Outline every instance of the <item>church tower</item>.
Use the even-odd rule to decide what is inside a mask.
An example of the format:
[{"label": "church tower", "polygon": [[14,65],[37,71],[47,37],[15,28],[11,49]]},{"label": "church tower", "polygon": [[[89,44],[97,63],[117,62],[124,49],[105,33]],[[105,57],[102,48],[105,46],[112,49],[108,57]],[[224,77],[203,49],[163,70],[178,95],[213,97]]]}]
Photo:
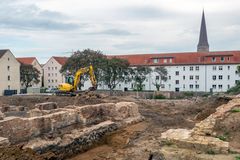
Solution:
[{"label": "church tower", "polygon": [[209,52],[209,45],[208,43],[207,32],[205,18],[204,10],[203,9],[202,18],[200,32],[199,40],[197,48],[198,53],[199,52]]}]

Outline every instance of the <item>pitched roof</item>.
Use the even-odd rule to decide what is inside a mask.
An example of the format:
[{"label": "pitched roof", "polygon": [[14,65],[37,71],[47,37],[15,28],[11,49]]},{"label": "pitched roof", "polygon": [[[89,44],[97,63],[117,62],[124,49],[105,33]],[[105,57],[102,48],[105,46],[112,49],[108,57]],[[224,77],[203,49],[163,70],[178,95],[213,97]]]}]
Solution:
[{"label": "pitched roof", "polygon": [[66,62],[68,58],[69,57],[57,57],[53,56],[53,57],[59,64],[64,65]]},{"label": "pitched roof", "polygon": [[[193,52],[173,53],[166,53],[160,54],[162,53],[154,54],[141,54],[121,55],[116,55],[107,56],[111,58],[113,57],[120,58],[128,60],[131,66],[145,65],[148,66],[159,66],[164,65],[162,66],[179,65],[189,65],[200,64],[198,65],[205,64],[235,64],[240,63],[240,51],[219,51],[215,52]],[[224,57],[226,59],[223,61],[221,61],[220,57]],[[214,62],[211,57],[215,57],[216,59]],[[154,62],[154,59],[157,59],[157,62]]]},{"label": "pitched roof", "polygon": [[0,50],[0,58],[9,50],[7,49],[2,49],[4,50]]},{"label": "pitched roof", "polygon": [[33,61],[37,58],[35,57],[19,57],[21,58],[16,58],[20,63],[28,65],[32,65]]}]

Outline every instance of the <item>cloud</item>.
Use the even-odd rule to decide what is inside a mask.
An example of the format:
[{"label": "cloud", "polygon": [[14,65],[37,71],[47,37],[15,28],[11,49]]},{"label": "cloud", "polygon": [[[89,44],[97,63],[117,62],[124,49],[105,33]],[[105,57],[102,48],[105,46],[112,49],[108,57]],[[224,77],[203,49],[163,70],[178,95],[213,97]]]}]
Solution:
[{"label": "cloud", "polygon": [[64,20],[68,18],[62,14],[58,12],[46,10],[41,9],[35,5],[31,4],[32,5],[26,4],[20,4],[16,3],[19,1],[8,1],[10,2],[2,3],[0,6],[0,27],[3,28],[12,28],[16,29],[33,30],[66,30],[79,28],[79,25],[74,23],[66,22]]},{"label": "cloud", "polygon": [[107,29],[102,31],[96,32],[90,32],[85,34],[94,35],[106,35],[119,36],[123,36],[136,35],[136,33],[132,33],[126,30],[118,29]]}]

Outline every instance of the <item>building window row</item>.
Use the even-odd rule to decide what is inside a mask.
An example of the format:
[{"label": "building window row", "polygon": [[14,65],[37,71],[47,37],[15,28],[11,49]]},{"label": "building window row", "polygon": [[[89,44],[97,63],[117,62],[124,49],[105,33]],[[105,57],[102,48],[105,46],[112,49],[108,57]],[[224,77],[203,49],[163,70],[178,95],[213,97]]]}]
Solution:
[{"label": "building window row", "polygon": [[57,79],[53,80],[55,79],[50,80],[52,79],[48,79],[48,83],[55,83],[53,82],[57,83],[59,81]]},{"label": "building window row", "polygon": [[57,67],[48,67],[48,70],[57,70]]},{"label": "building window row", "polygon": [[[216,57],[212,57],[212,62],[216,62],[217,58]],[[223,62],[225,61],[225,57],[220,57],[220,61]],[[230,61],[230,57],[227,57],[227,61]]]},{"label": "building window row", "polygon": [[[220,80],[224,79],[223,78],[223,75],[219,75],[218,78]],[[213,80],[216,80],[217,78],[216,74],[215,76],[214,74],[212,77]],[[230,80],[230,75],[228,75],[228,80]]]}]

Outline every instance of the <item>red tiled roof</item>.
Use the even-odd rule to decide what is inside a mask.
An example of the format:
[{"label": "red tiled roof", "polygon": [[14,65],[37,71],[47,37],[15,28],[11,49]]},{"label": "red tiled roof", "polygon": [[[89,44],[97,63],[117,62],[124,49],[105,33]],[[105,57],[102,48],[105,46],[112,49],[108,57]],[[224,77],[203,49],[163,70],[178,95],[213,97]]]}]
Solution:
[{"label": "red tiled roof", "polygon": [[[175,53],[171,53],[145,54],[141,54],[121,55],[112,55],[107,57],[111,58],[114,57],[128,60],[131,66],[145,65],[154,66],[163,65],[167,66],[172,65],[181,65],[200,64],[198,65],[205,64],[235,64],[240,63],[240,51],[217,51],[215,52],[191,52]],[[153,62],[153,59],[158,59],[158,62],[156,63]],[[224,61],[221,61],[221,57],[224,57]],[[215,61],[212,60],[213,57],[215,57]]]},{"label": "red tiled roof", "polygon": [[69,57],[54,57],[56,56],[53,57],[59,64],[64,65],[65,64],[68,58]]},{"label": "red tiled roof", "polygon": [[37,58],[35,57],[23,57],[19,58],[16,58],[20,63],[28,65],[32,65],[33,61]]}]

